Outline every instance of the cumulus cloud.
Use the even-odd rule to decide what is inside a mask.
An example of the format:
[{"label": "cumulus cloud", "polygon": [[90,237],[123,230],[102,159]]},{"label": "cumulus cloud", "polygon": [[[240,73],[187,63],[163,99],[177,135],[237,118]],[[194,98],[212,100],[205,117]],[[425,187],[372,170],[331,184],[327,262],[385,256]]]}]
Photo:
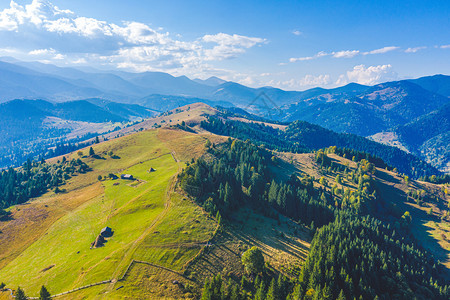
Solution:
[{"label": "cumulus cloud", "polygon": [[332,83],[332,79],[331,79],[330,75],[326,74],[316,75],[311,75],[309,74],[299,79],[292,79],[284,81],[276,82],[272,82],[273,85],[278,86],[284,88],[295,90],[296,89],[302,89],[319,86],[326,86]]},{"label": "cumulus cloud", "polygon": [[422,46],[420,47],[407,48],[405,51],[405,53],[415,53],[421,50],[423,50],[427,48],[428,47]]},{"label": "cumulus cloud", "polygon": [[299,36],[303,34],[304,33],[298,30],[293,30],[292,33],[293,34],[297,36]]},{"label": "cumulus cloud", "polygon": [[392,66],[389,64],[382,65],[372,66],[367,67],[364,65],[359,65],[355,66],[352,70],[347,71],[346,74],[340,75],[336,83],[337,85],[341,85],[353,82],[366,85],[372,85],[391,80],[394,80],[398,78],[397,74],[392,70]]},{"label": "cumulus cloud", "polygon": [[331,83],[331,79],[330,75],[326,74],[324,75],[320,75],[316,76],[312,75],[307,75],[302,78],[299,82],[300,86],[314,86],[327,85]]},{"label": "cumulus cloud", "polygon": [[125,22],[117,24],[83,16],[77,16],[73,11],[61,9],[46,0],[32,0],[30,4],[21,5],[14,0],[10,2],[10,7],[0,11],[0,47],[6,44],[10,48],[25,55],[39,57],[43,60],[64,60],[68,63],[99,63],[112,66],[133,69],[137,71],[162,71],[169,72],[175,75],[195,75],[214,69],[208,62],[234,58],[253,47],[266,43],[266,39],[233,34],[221,33],[203,36],[191,41],[183,41],[180,36],[173,36],[159,28],[153,28],[146,24],[138,22]]},{"label": "cumulus cloud", "polygon": [[51,54],[55,54],[57,52],[52,48],[48,49],[36,49],[29,52],[29,55],[35,55],[39,56]]},{"label": "cumulus cloud", "polygon": [[245,53],[245,49],[253,47],[258,44],[264,43],[267,41],[261,38],[249,37],[244,36],[235,34],[231,35],[223,33],[219,33],[214,35],[207,35],[203,36],[202,41],[209,43],[213,43],[218,44],[211,49],[206,49],[205,52],[206,56],[205,57],[206,60],[221,60],[235,57],[239,54]]},{"label": "cumulus cloud", "polygon": [[347,51],[343,51],[333,52],[333,57],[338,58],[351,58],[359,54],[361,52],[358,50],[345,50]]}]

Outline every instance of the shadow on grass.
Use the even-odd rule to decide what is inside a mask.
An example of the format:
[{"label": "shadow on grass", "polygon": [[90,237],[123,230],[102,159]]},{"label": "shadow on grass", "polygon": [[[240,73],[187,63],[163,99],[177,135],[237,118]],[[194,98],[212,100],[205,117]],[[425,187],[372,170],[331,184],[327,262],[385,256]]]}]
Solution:
[{"label": "shadow on grass", "polygon": [[[13,220],[13,218],[11,212],[7,212],[3,210],[0,209],[0,222],[4,222]],[[1,234],[1,230],[0,232]]]}]

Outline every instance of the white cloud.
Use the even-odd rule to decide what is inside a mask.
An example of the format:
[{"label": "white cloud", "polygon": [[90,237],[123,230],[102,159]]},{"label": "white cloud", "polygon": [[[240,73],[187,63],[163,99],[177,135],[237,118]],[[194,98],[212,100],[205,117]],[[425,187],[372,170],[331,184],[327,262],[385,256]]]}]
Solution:
[{"label": "white cloud", "polygon": [[450,49],[450,45],[441,45],[440,48],[443,49]]},{"label": "white cloud", "polygon": [[297,36],[299,36],[303,34],[304,33],[298,30],[293,30],[292,33],[293,34]]},{"label": "white cloud", "polygon": [[289,61],[290,63],[301,61],[307,61],[316,59],[322,57],[327,56],[331,56],[334,58],[352,58],[359,55],[366,55],[381,54],[385,53],[399,49],[399,47],[393,46],[388,46],[390,47],[385,47],[378,49],[373,50],[366,52],[362,52],[358,50],[345,50],[337,51],[329,53],[322,51],[319,52],[313,56],[300,57],[296,58],[290,58]]},{"label": "white cloud", "polygon": [[329,54],[325,52],[321,51],[312,56],[302,57],[294,58],[290,58],[290,62],[305,61],[316,59],[321,57],[328,56]]},{"label": "white cloud", "polygon": [[248,37],[240,35],[235,34],[231,35],[223,33],[219,33],[214,35],[207,35],[203,36],[202,41],[209,43],[213,43],[218,44],[211,49],[207,49],[204,51],[205,55],[205,60],[221,60],[226,59],[233,58],[240,54],[244,53],[246,49],[253,47],[258,44],[261,44],[267,42],[265,39],[253,37]]},{"label": "white cloud", "polygon": [[340,75],[336,83],[338,85],[343,85],[351,82],[355,82],[361,84],[368,85],[372,85],[387,81],[394,80],[398,78],[397,74],[392,70],[392,66],[389,64],[385,64],[387,65],[382,65],[365,67],[364,65],[359,65],[355,66],[352,70],[346,72],[346,74]]},{"label": "white cloud", "polygon": [[233,34],[220,33],[201,37],[192,41],[183,41],[179,35],[173,36],[159,28],[152,28],[147,24],[136,22],[125,22],[118,24],[78,15],[69,10],[62,10],[47,0],[33,0],[27,5],[21,5],[14,1],[10,1],[10,7],[0,11],[0,48],[7,46],[20,54],[22,58],[27,55],[41,59],[52,60],[57,60],[68,64],[73,63],[100,64],[132,69],[138,71],[162,71],[171,73],[175,75],[197,75],[206,71],[213,72],[215,68],[207,63],[236,57],[253,47],[267,43],[266,39]]},{"label": "white cloud", "polygon": [[54,54],[56,53],[55,49],[51,48],[49,49],[37,49],[33,50],[28,53],[30,55],[40,56],[45,55]]},{"label": "white cloud", "polygon": [[359,54],[361,52],[358,50],[347,50],[343,51],[333,52],[333,57],[338,58],[351,58]]},{"label": "white cloud", "polygon": [[321,86],[326,86],[332,83],[331,76],[327,74],[315,75],[311,75],[309,74],[299,79],[292,79],[284,81],[280,81],[276,82],[271,80],[270,84],[278,87],[292,90],[296,90],[314,87]]},{"label": "white cloud", "polygon": [[405,53],[415,53],[421,50],[423,50],[427,48],[428,47],[422,46],[420,47],[407,48],[405,51]]},{"label": "white cloud", "polygon": [[362,53],[365,55],[382,54],[399,49],[399,47],[393,46],[388,46],[390,47],[385,47],[381,48],[366,52]]},{"label": "white cloud", "polygon": [[312,75],[307,75],[302,78],[299,82],[300,86],[304,87],[305,86],[314,86],[327,85],[331,83],[331,80],[330,75],[326,74],[324,75],[320,75],[316,76]]},{"label": "white cloud", "polygon": [[57,54],[52,58],[55,60],[63,60],[67,57],[66,56],[61,54]]},{"label": "white cloud", "polygon": [[223,33],[217,33],[219,34],[211,35],[206,35],[202,37],[203,41],[216,43],[220,45],[234,46],[238,46],[248,48],[250,48],[257,44],[265,42],[265,39],[260,38],[248,37],[235,34],[231,35]]}]

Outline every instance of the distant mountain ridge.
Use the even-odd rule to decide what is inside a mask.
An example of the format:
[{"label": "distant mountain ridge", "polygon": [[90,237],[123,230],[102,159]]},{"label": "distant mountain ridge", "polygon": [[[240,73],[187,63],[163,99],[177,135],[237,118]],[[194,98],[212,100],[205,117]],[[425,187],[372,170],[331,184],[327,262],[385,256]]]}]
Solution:
[{"label": "distant mountain ridge", "polygon": [[411,80],[406,80],[382,83],[371,87],[357,86],[352,89],[331,90],[283,107],[280,121],[292,121],[301,120],[313,123],[338,132],[351,133],[363,136],[369,136],[376,141],[406,149],[424,159],[436,167],[446,172],[450,171],[450,161],[448,144],[450,137],[449,131],[450,115],[448,107],[450,103],[449,93],[450,85],[450,76],[438,75]]},{"label": "distant mountain ridge", "polygon": [[[233,82],[214,77],[204,80],[196,79],[192,80],[185,76],[176,77],[166,73],[156,72],[133,73],[122,71],[108,71],[68,68],[34,62],[22,62],[4,57],[0,63],[0,102],[16,99],[41,99],[59,102],[97,98],[111,100],[118,103],[134,104],[141,105],[156,111],[167,111],[177,107],[200,102],[213,106],[238,107],[263,117],[289,122],[300,120],[320,125],[338,132],[355,134],[363,136],[372,136],[385,132],[394,132],[399,128],[450,103],[450,76],[437,75],[407,80],[389,82],[368,86],[352,83],[334,89],[315,88],[304,91],[288,91],[271,87],[252,88]],[[432,145],[445,144],[446,131],[439,137],[428,129],[420,134],[425,135],[427,147],[409,145],[408,138],[403,141],[405,147],[430,162],[438,160]],[[442,118],[448,121],[449,117],[445,114]],[[436,142],[429,141],[433,137],[437,138]],[[447,165],[445,160],[438,165]]]},{"label": "distant mountain ridge", "polygon": [[39,135],[49,131],[48,125],[43,122],[48,118],[52,117],[67,121],[73,121],[94,123],[115,122],[125,122],[139,118],[147,118],[155,115],[155,112],[139,105],[121,104],[99,99],[90,99],[86,100],[79,100],[60,103],[55,103],[43,100],[13,100],[0,104],[0,142],[3,147],[11,143],[15,143],[21,140],[26,140],[31,138],[38,139]]}]

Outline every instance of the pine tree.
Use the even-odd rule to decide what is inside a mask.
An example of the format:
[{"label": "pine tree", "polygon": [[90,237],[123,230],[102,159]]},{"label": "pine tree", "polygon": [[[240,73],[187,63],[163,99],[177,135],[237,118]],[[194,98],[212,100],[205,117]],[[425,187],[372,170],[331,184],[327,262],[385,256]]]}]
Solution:
[{"label": "pine tree", "polygon": [[273,278],[272,278],[268,291],[267,290],[266,300],[278,300],[278,293],[275,279]]},{"label": "pine tree", "polygon": [[19,286],[16,292],[15,299],[18,300],[26,300],[27,298],[27,297],[24,292]]},{"label": "pine tree", "polygon": [[49,300],[51,299],[51,295],[50,294],[45,286],[42,286],[40,292],[39,300]]},{"label": "pine tree", "polygon": [[204,288],[202,294],[201,300],[212,300],[213,298],[213,294],[210,282],[208,279],[205,281]]},{"label": "pine tree", "polygon": [[265,300],[265,288],[264,281],[261,281],[261,282],[256,291],[255,295],[254,300]]},{"label": "pine tree", "polygon": [[272,204],[276,203],[277,199],[278,189],[278,187],[275,181],[273,179],[272,181],[269,188],[268,199],[269,203]]},{"label": "pine tree", "polygon": [[338,300],[346,300],[346,298],[342,289],[341,290],[337,299]]}]

